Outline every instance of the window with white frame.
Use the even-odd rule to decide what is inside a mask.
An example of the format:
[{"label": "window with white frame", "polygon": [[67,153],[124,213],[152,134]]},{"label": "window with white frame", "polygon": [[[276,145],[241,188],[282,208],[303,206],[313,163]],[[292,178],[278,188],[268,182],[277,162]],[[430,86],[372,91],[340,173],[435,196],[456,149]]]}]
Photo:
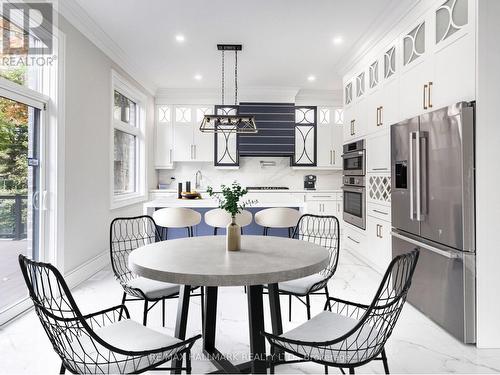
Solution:
[{"label": "window with white frame", "polygon": [[139,202],[145,198],[145,127],[145,111],[146,97],[113,70],[112,75],[112,101],[113,105],[112,128],[112,154],[111,167],[112,175],[111,192],[112,198],[110,207],[115,208]]}]

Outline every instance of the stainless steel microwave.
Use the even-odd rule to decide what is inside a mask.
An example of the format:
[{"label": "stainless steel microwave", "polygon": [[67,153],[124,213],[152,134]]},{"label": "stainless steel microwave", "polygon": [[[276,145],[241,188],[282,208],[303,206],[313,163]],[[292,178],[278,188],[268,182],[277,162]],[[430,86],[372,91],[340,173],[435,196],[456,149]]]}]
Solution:
[{"label": "stainless steel microwave", "polygon": [[365,148],[365,140],[360,140],[355,142],[347,144],[343,146],[343,172],[344,176],[364,176],[365,174],[366,163]]}]

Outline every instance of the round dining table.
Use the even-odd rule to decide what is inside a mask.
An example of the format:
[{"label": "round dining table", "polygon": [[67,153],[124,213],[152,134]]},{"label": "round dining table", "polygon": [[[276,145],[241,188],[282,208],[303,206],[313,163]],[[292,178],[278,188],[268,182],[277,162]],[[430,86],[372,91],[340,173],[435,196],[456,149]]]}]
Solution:
[{"label": "round dining table", "polygon": [[[263,286],[268,286],[272,330],[275,335],[282,334],[282,325],[278,283],[311,275],[325,269],[329,260],[329,251],[323,247],[310,242],[287,238],[268,236],[241,236],[241,251],[226,251],[225,236],[202,236],[162,241],[143,246],[131,252],[128,260],[130,269],[137,275],[159,281],[180,284],[179,300],[175,332],[175,336],[180,339],[185,339],[190,293],[193,286],[205,287],[203,334],[203,350],[220,372],[233,373],[243,372],[266,373],[266,360],[265,339],[261,334],[264,330],[263,295]],[[216,318],[218,286],[247,286],[250,344],[250,361],[234,366],[215,346]],[[172,365],[175,373],[179,373],[182,359],[176,359]]]}]

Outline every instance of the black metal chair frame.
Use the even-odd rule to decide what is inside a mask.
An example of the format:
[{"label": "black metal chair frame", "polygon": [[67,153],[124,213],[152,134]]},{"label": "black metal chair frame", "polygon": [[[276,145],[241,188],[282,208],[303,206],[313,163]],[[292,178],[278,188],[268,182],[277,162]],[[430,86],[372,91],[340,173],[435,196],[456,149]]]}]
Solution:
[{"label": "black metal chair frame", "polygon": [[[114,244],[122,242],[134,242],[145,241],[149,243],[157,242],[162,240],[162,234],[152,217],[148,215],[141,215],[132,217],[118,217],[111,221],[110,228],[110,252],[111,264],[115,277],[120,283],[124,290],[122,298],[122,306],[128,301],[144,301],[143,318],[143,325],[147,325],[147,317],[148,313],[158,302],[162,301],[162,325],[165,326],[165,301],[171,299],[177,299],[179,296],[178,292],[171,295],[159,298],[148,298],[143,291],[138,288],[134,288],[127,285],[128,281],[135,277],[132,272],[128,269],[127,260],[118,262],[115,258],[115,252],[127,253],[126,259],[129,253],[139,246],[118,250],[117,252],[114,248]],[[142,221],[147,227],[153,231],[152,233],[143,233],[133,239],[126,239],[114,240],[113,233],[114,224],[121,221],[125,222],[136,221]],[[200,296],[201,300],[201,306],[203,306],[204,294],[204,289],[200,287],[200,293],[192,293],[190,297]],[[192,229],[187,228],[189,237],[192,237]],[[202,307],[202,322],[204,318],[204,312]],[[192,292],[198,287],[193,287]],[[119,267],[123,268],[120,272]],[[127,298],[128,295],[133,297]]]},{"label": "black metal chair frame", "polygon": [[[269,234],[269,230],[273,228],[270,227],[263,227],[263,236],[268,236]],[[288,237],[291,238],[293,237],[293,232],[295,228],[293,227],[289,227],[288,230]]]},{"label": "black metal chair frame", "polygon": [[[289,308],[289,321],[291,321],[292,313],[292,297],[294,297],[306,306],[308,321],[311,317],[310,306],[310,295],[324,295],[328,301],[329,297],[328,284],[329,279],[333,276],[337,268],[340,248],[340,226],[338,218],[334,216],[325,215],[325,216],[309,214],[305,214],[300,217],[298,222],[291,237],[298,239],[304,239],[304,237],[311,237],[310,233],[304,233],[304,228],[301,227],[303,221],[310,219],[319,221],[320,220],[332,220],[335,224],[334,234],[337,238],[332,238],[332,247],[328,249],[330,252],[330,262],[327,268],[323,271],[325,278],[311,286],[307,292],[303,294],[292,293],[284,290],[280,290],[280,295],[284,295],[288,296]],[[324,292],[319,291],[324,288]],[[305,297],[305,301],[301,298]],[[306,232],[309,229],[305,228]]]},{"label": "black metal chair frame", "polygon": [[[408,253],[400,255],[394,258],[389,265],[371,304],[367,305],[330,297],[325,304],[324,311],[328,309],[338,314],[357,319],[358,323],[350,330],[340,337],[327,341],[322,342],[294,340],[264,332],[263,334],[268,340],[271,346],[271,356],[267,359],[272,373],[274,373],[274,367],[279,364],[311,361],[325,366],[325,373],[328,373],[328,366],[339,368],[344,373],[343,369],[348,368],[350,374],[355,374],[355,368],[366,364],[374,360],[382,360],[385,373],[390,374],[385,349],[385,343],[390,336],[402,310],[410,287],[414,271],[418,260],[420,250],[416,249]],[[376,330],[377,335],[383,334],[379,341],[378,336],[373,346],[368,348],[373,349],[362,361],[346,363],[336,363],[300,353],[293,347],[310,348],[317,353],[338,352],[344,352],[364,350],[353,346],[355,342],[341,348],[351,338],[356,337],[364,327],[371,326],[371,333],[375,327],[369,324],[373,322],[384,330]],[[292,354],[301,359],[285,361],[283,357],[283,351]],[[336,344],[341,345],[339,349],[331,347]],[[362,342],[360,346],[367,342]]]},{"label": "black metal chair frame", "polygon": [[[91,366],[95,366],[95,372],[108,373],[110,364],[126,364],[131,362],[136,366],[143,361],[147,361],[149,365],[134,372],[138,373],[153,370],[169,370],[174,368],[157,368],[164,363],[186,355],[186,367],[181,369],[191,373],[191,348],[201,335],[195,336],[173,345],[152,350],[134,351],[123,350],[108,343],[99,337],[93,330],[120,321],[124,318],[129,319],[130,315],[125,305],[119,305],[89,314],[83,315],[79,309],[61,273],[51,264],[32,261],[23,255],[19,255],[19,264],[37,315],[55,351],[59,356],[62,362],[59,373],[63,373],[67,370],[73,373],[81,372],[82,368],[88,372]],[[72,343],[82,349],[86,346],[82,343],[84,339],[90,340],[90,347],[97,351],[94,363],[84,362],[92,360],[91,354],[75,352]],[[163,357],[160,355],[166,351],[171,353]],[[116,357],[120,355],[125,357]]]}]

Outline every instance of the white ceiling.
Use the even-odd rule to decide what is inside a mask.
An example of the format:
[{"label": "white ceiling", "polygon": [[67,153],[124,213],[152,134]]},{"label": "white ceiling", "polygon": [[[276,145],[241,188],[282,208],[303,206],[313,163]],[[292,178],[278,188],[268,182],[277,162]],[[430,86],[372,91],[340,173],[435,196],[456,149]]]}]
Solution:
[{"label": "white ceiling", "polygon": [[[144,76],[160,88],[220,88],[221,55],[216,49],[216,43],[243,43],[243,50],[239,55],[239,87],[294,87],[304,89],[325,89],[332,90],[341,88],[341,79],[335,69],[336,64],[373,25],[387,9],[392,0],[167,0],[77,0],[79,4],[110,38],[119,46],[130,61],[141,69]],[[226,78],[229,82],[227,87],[232,87],[233,54],[226,54]],[[342,45],[333,45],[332,38],[340,36],[344,39]],[[174,39],[177,34],[185,35],[185,42],[180,44]],[[194,80],[195,73],[204,76],[200,81]],[[310,75],[315,75],[316,81],[310,82],[306,79]]]}]

